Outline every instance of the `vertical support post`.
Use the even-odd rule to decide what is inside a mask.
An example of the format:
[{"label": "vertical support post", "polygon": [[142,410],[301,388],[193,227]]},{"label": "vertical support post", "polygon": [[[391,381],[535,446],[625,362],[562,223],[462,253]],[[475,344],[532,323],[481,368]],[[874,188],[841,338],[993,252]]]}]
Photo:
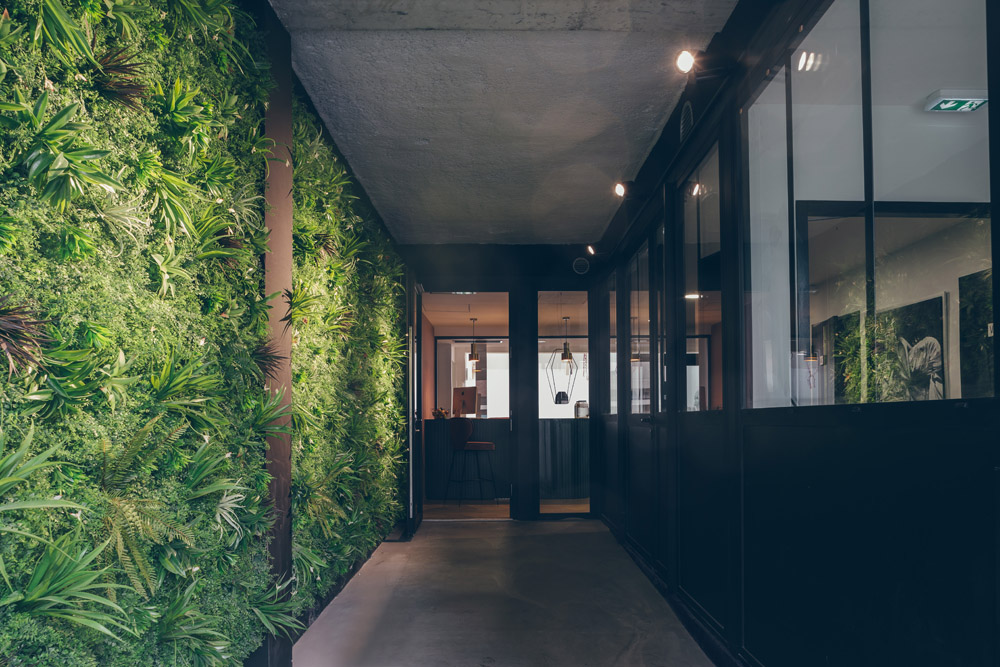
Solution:
[{"label": "vertical support post", "polygon": [[537,519],[539,514],[538,413],[538,368],[537,345],[538,315],[537,294],[531,281],[518,281],[509,291],[510,334],[511,356],[510,367],[511,387],[523,388],[512,393],[514,422],[512,459],[511,464],[513,488],[511,503],[511,518],[522,520]]},{"label": "vertical support post", "polygon": [[[266,183],[266,199],[265,225],[269,232],[269,252],[265,256],[265,295],[292,289],[292,226],[293,218],[291,146],[293,141],[292,118],[293,76],[291,67],[290,36],[268,6],[261,18],[267,34],[268,53],[275,85],[271,91],[265,118],[265,134],[275,142]],[[269,498],[273,506],[275,520],[271,533],[270,551],[273,574],[282,579],[292,575],[292,542],[290,508],[291,458],[290,435],[278,434],[267,437],[267,470],[270,475]],[[267,390],[272,394],[283,393],[282,403],[289,406],[292,396],[291,367],[291,333],[281,320],[286,313],[280,296],[269,312],[269,335],[278,353],[283,357],[274,378],[268,380]],[[292,663],[292,642],[287,638],[268,635],[263,645],[246,662],[255,667],[290,667]],[[283,417],[281,423],[288,425],[289,417]]]}]

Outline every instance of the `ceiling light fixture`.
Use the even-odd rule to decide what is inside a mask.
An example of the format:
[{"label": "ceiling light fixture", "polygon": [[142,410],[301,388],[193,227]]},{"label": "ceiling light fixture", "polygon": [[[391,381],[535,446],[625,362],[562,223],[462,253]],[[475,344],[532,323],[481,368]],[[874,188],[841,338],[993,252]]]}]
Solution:
[{"label": "ceiling light fixture", "polygon": [[565,316],[563,317],[564,325],[564,343],[561,358],[562,361],[567,363],[573,361],[573,356],[568,343],[568,323],[571,317]]},{"label": "ceiling light fixture", "polygon": [[596,255],[596,251],[594,246],[592,245],[587,245],[586,248],[588,254],[593,255],[591,256]]},{"label": "ceiling light fixture", "polygon": [[677,69],[684,74],[693,74],[695,83],[710,79],[729,76],[735,64],[726,54],[718,53],[707,54],[703,52],[693,52],[686,50],[679,53],[675,62]]},{"label": "ceiling light fixture", "polygon": [[480,361],[480,357],[477,343],[475,340],[475,324],[478,319],[473,317],[469,319],[472,323],[472,336],[473,340],[471,344],[470,353],[468,356],[468,361],[478,363]]},{"label": "ceiling light fixture", "polygon": [[702,298],[702,295],[698,293],[689,293],[684,295],[684,298],[688,300],[698,300]]},{"label": "ceiling light fixture", "polygon": [[684,50],[679,53],[676,59],[676,66],[681,73],[688,74],[693,70],[695,65],[695,56],[689,50]]},{"label": "ceiling light fixture", "polygon": [[637,189],[633,180],[615,183],[614,190],[615,195],[622,198],[629,199],[637,194]]},{"label": "ceiling light fixture", "polygon": [[[564,405],[569,403],[575,387],[579,367],[573,356],[568,343],[568,316],[563,316],[565,336],[562,350],[557,349],[553,350],[545,367],[545,375],[554,403],[558,405]],[[563,378],[557,378],[556,369],[556,355],[560,353],[564,369]]]}]

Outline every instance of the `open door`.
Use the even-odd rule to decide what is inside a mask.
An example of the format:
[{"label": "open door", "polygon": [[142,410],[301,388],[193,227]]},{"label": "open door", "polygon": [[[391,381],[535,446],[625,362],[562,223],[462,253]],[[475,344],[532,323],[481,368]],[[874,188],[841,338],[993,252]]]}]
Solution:
[{"label": "open door", "polygon": [[408,478],[406,504],[406,517],[404,539],[411,539],[423,520],[424,476],[423,467],[424,463],[423,430],[421,395],[421,377],[422,287],[411,276],[408,280],[407,291],[407,395],[408,417],[407,435],[408,441],[407,474]]}]

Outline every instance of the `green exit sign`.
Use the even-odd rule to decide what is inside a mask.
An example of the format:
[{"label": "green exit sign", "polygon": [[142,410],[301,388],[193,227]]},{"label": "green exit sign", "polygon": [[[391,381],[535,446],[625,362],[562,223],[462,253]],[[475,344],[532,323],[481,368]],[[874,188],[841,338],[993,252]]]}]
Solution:
[{"label": "green exit sign", "polygon": [[938,90],[927,98],[925,105],[925,111],[932,112],[970,112],[975,111],[986,104],[988,100],[988,93],[984,90]]}]

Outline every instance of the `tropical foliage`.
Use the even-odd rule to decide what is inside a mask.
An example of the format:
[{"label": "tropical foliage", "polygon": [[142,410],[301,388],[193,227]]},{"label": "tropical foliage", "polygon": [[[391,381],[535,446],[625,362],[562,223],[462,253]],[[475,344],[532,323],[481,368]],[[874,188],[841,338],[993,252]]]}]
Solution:
[{"label": "tropical foliage", "polygon": [[[248,14],[230,0],[18,0],[0,8],[0,666],[236,665],[269,634],[293,634],[302,628],[297,619],[382,539],[400,513],[399,476],[403,445],[401,267],[374,215],[351,193],[351,179],[304,97],[295,106],[295,283],[289,293],[265,294],[262,259],[267,251],[263,191],[271,143],[261,131],[269,80],[261,36]],[[267,437],[293,439],[294,578],[276,581],[269,571]],[[267,333],[272,308],[294,340],[292,406],[264,390],[285,360]]]}]

